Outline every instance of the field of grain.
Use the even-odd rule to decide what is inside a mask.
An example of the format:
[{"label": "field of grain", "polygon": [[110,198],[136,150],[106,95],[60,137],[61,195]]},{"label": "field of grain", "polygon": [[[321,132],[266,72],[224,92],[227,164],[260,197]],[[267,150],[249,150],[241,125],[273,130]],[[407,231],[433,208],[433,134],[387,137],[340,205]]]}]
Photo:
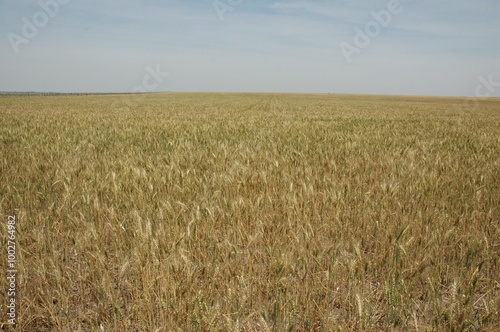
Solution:
[{"label": "field of grain", "polygon": [[[0,96],[0,162],[1,272],[6,273],[7,217],[15,214],[17,237],[17,331],[493,331],[500,326],[500,101],[495,99],[464,103],[462,99],[364,96],[244,94],[155,94],[144,96]],[[0,322],[7,322],[7,279],[0,279]]]}]

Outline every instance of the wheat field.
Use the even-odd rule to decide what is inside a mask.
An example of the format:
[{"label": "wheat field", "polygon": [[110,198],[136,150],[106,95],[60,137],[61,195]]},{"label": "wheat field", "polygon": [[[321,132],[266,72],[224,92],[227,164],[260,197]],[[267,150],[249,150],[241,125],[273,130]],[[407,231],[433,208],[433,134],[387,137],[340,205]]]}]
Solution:
[{"label": "wheat field", "polygon": [[[345,95],[164,93],[143,95],[0,96],[0,163],[1,271],[6,272],[7,216],[16,215],[17,247],[17,326],[2,325],[2,330],[23,331],[495,331],[500,325],[500,100]],[[7,322],[7,279],[0,282],[0,322]]]}]

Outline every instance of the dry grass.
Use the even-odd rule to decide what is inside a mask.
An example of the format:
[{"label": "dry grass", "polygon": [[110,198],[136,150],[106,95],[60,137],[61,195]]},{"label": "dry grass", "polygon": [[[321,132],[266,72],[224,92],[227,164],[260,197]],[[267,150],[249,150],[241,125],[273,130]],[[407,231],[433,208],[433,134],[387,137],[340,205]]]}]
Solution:
[{"label": "dry grass", "polygon": [[[127,101],[128,96],[0,97],[0,214],[4,225],[8,214],[17,214],[18,247],[19,331],[404,331],[494,331],[500,324],[499,264],[500,233],[500,100],[482,101],[469,110],[457,99],[317,95],[158,94]],[[1,278],[0,300],[5,299],[6,279]],[[6,225],[1,226],[2,245],[6,239]],[[7,270],[2,257],[0,269]]]}]

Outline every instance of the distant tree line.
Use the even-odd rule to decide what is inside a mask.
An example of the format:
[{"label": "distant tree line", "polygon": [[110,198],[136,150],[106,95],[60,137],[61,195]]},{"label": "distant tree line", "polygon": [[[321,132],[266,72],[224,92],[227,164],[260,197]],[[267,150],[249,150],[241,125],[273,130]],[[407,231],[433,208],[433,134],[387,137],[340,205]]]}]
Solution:
[{"label": "distant tree line", "polygon": [[89,95],[114,95],[135,94],[133,93],[123,93],[118,92],[96,93],[84,93],[80,92],[74,93],[52,92],[41,92],[29,91],[21,92],[23,91],[17,92],[12,92],[0,91],[0,95],[5,96],[13,95],[32,96],[55,96],[70,95],[74,96]]}]

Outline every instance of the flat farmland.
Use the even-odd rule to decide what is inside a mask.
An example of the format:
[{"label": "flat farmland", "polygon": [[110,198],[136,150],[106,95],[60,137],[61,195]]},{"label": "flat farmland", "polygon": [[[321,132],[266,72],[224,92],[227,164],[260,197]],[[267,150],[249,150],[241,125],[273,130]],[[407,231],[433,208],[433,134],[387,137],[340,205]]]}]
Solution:
[{"label": "flat farmland", "polygon": [[[0,96],[0,162],[1,272],[7,273],[8,216],[16,217],[16,310],[18,331],[494,331],[500,324],[500,99],[473,100],[438,98],[343,95],[257,94],[187,94],[168,93],[142,95]],[[0,322],[7,322],[8,279],[0,279]]]}]

